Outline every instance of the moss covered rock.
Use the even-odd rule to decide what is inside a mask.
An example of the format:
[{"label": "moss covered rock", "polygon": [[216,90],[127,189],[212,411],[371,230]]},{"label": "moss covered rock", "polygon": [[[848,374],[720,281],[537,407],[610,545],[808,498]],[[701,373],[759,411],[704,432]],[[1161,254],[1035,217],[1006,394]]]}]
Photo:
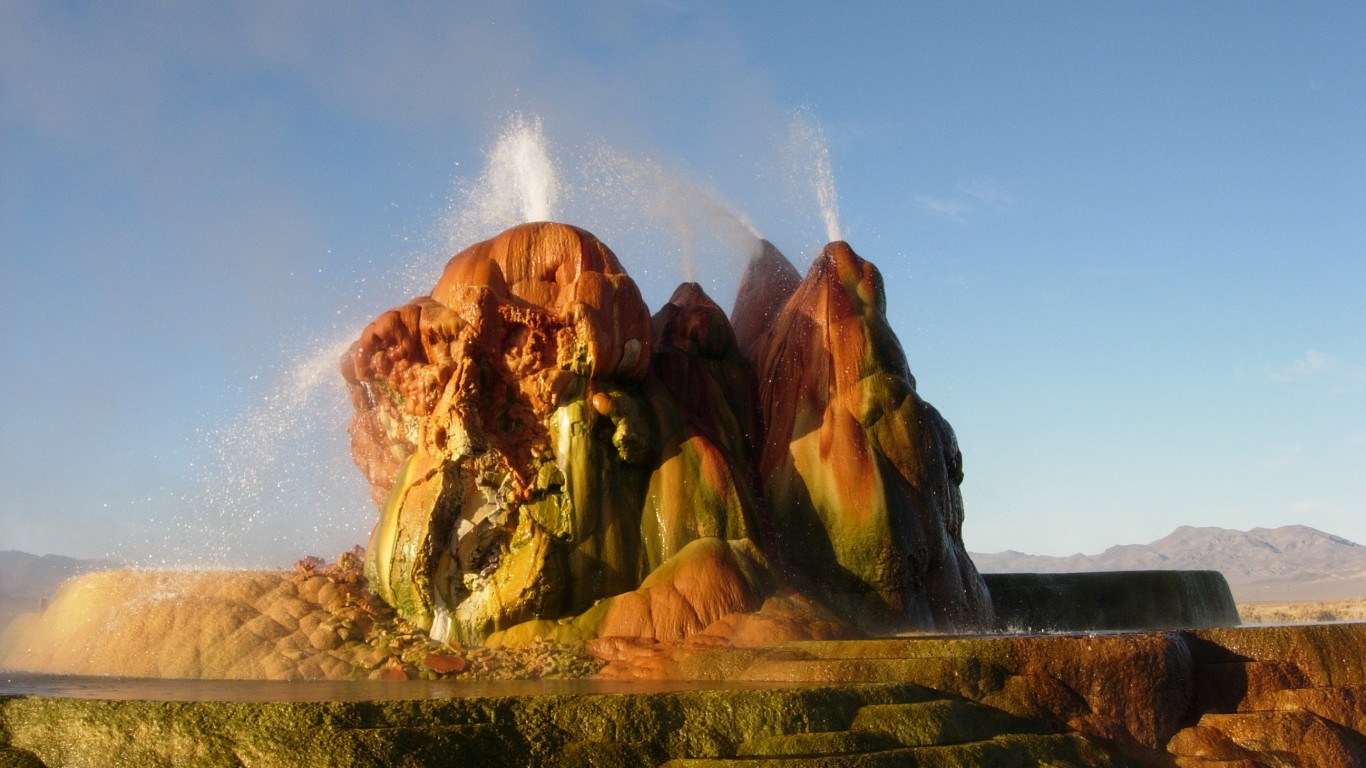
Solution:
[{"label": "moss covered rock", "polygon": [[430,294],[380,316],[364,330],[341,364],[356,407],[351,429],[353,454],[371,482],[382,512],[367,549],[367,575],[378,594],[408,620],[429,630],[434,638],[472,644],[525,622],[564,619],[587,611],[599,600],[636,590],[645,578],[697,539],[743,540],[756,535],[760,499],[752,483],[755,424],[752,377],[723,312],[694,284],[685,284],[653,318],[611,250],[588,233],[567,225],[541,223],[519,226],[455,255]]},{"label": "moss covered rock", "polygon": [[[728,759],[753,740],[819,732],[847,731],[863,708],[933,698],[924,688],[904,685],[849,685],[818,688],[781,688],[640,693],[460,697],[431,700],[245,703],[207,702],[100,701],[40,698],[0,699],[0,719],[12,739],[11,751],[27,750],[48,766],[160,765],[287,766],[309,765],[412,766],[464,763],[493,766],[589,765],[651,768],[672,759]],[[974,748],[984,754],[1007,753],[1025,748],[1008,741]],[[887,744],[855,736],[852,746],[880,748]]]}]

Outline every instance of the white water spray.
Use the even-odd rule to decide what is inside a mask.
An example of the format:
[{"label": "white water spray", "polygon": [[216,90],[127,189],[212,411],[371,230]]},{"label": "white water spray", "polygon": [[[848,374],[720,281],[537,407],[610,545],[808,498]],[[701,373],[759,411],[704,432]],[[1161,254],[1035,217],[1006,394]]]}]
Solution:
[{"label": "white water spray", "polygon": [[[364,540],[372,515],[363,477],[351,460],[345,427],[351,407],[339,371],[339,360],[361,329],[357,326],[335,330],[289,363],[258,402],[225,423],[200,432],[199,471],[194,491],[179,502],[180,511],[166,524],[166,542],[153,564],[204,567],[280,565],[281,558],[315,554],[329,557]],[[453,246],[460,249],[519,223],[551,219],[558,214],[559,184],[539,119],[515,115],[487,153],[484,171],[462,195],[446,222],[444,241],[409,256],[410,264],[401,270],[397,296],[386,299],[357,294],[357,302],[379,305],[427,292]],[[395,289],[391,281],[380,279],[377,287]]]},{"label": "white water spray", "polygon": [[[717,190],[676,170],[670,171],[652,159],[637,157],[608,148],[600,148],[588,155],[582,169],[584,180],[583,198],[598,234],[610,243],[629,243],[633,239],[640,240],[639,250],[650,255],[652,263],[640,270],[644,275],[661,271],[660,266],[676,262],[683,281],[702,282],[713,299],[723,302],[733,296],[733,285],[725,282],[738,277],[750,255],[757,250],[761,235],[749,219],[724,200]],[[631,256],[622,249],[617,254],[629,262]]]},{"label": "white water spray", "polygon": [[550,158],[540,118],[528,119],[519,114],[512,119],[509,126],[490,153],[485,177],[495,200],[512,206],[521,215],[517,223],[550,220],[557,214],[558,188],[555,168]]},{"label": "white water spray", "polygon": [[167,526],[165,548],[155,562],[159,565],[205,567],[278,566],[309,553],[330,557],[363,540],[370,523],[364,483],[350,459],[345,430],[348,401],[337,364],[353,335],[348,332],[346,339],[317,345],[287,366],[260,399],[235,418],[199,433],[200,470],[193,490],[181,500],[182,513]]},{"label": "white water spray", "polygon": [[832,242],[842,239],[839,221],[839,210],[827,136],[821,126],[812,118],[804,113],[798,113],[791,124],[789,141],[792,158],[794,183],[808,188],[814,195],[825,230],[826,240]]},{"label": "white water spray", "polygon": [[456,251],[520,223],[555,220],[560,214],[561,188],[540,118],[517,114],[512,116],[501,135],[486,153],[484,171],[472,184],[458,186],[452,214],[446,220],[448,247]]}]

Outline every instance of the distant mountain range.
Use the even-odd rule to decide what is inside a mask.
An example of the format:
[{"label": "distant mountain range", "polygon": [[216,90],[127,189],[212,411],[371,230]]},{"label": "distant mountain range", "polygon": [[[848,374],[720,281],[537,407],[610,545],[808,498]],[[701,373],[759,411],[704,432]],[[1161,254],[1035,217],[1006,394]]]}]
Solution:
[{"label": "distant mountain range", "polygon": [[84,560],[54,555],[40,556],[18,551],[0,551],[0,632],[12,617],[22,612],[38,610],[65,580],[77,574],[114,567],[115,563],[103,560]]},{"label": "distant mountain range", "polygon": [[1271,529],[1263,528],[1241,531],[1212,527],[1181,526],[1166,537],[1145,545],[1116,545],[1097,555],[1076,554],[1064,557],[1031,555],[1013,551],[990,554],[971,553],[971,558],[982,572],[1033,572],[1050,573],[1166,569],[1201,569],[1222,571],[1238,602],[1316,601],[1366,597],[1366,547],[1307,526],[1295,525]]}]

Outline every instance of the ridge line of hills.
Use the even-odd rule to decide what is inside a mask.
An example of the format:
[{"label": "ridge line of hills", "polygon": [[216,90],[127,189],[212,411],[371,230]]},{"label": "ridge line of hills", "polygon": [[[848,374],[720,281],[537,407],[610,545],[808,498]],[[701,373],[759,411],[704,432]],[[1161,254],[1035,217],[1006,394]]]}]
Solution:
[{"label": "ridge line of hills", "polygon": [[51,554],[41,556],[14,550],[0,550],[0,633],[15,616],[22,612],[38,610],[66,579],[82,573],[116,567],[116,563],[104,560],[86,560]]},{"label": "ridge line of hills", "polygon": [[1026,554],[1012,550],[996,553],[969,553],[973,561],[983,573],[1010,572],[1067,573],[1128,570],[1177,569],[1217,570],[1224,574],[1237,602],[1305,602],[1366,597],[1366,546],[1301,524],[1272,528],[1255,528],[1243,531],[1213,527],[1182,526],[1153,543],[1115,545],[1096,555],[1075,554],[1063,557]]}]

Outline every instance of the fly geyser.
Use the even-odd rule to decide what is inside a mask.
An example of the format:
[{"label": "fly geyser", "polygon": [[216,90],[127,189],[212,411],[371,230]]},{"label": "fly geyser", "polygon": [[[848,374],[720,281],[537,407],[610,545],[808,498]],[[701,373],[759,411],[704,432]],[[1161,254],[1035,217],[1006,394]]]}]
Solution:
[{"label": "fly geyser", "polygon": [[[194,764],[349,765],[732,765],[732,758],[799,766],[864,763],[1139,765],[1263,763],[1292,754],[1297,765],[1360,765],[1365,633],[1361,625],[1217,629],[1238,623],[1226,582],[1213,572],[979,575],[962,546],[962,459],[950,424],[919,396],[904,353],[888,322],[881,275],[841,240],[827,244],[803,277],[774,247],[760,241],[741,282],[731,319],[698,285],[685,282],[653,316],[610,248],[580,228],[546,222],[523,224],[456,254],[430,292],[371,321],[340,361],[354,407],[350,447],[381,509],[368,543],[328,563],[306,557],[291,571],[101,572],[70,579],[41,614],[24,614],[0,635],[0,668],[30,672],[18,685],[66,686],[63,675],[347,681],[343,687],[287,689],[302,698],[318,690],[343,700],[275,702],[283,688],[225,688],[272,701],[104,701],[4,693],[15,678],[0,675],[0,765]],[[989,630],[984,636],[872,638],[906,630]],[[1085,634],[1020,633],[1030,626]],[[1150,630],[1097,635],[1093,629]]]},{"label": "fly geyser", "polygon": [[341,366],[353,399],[352,450],[382,511],[366,551],[366,578],[380,597],[436,638],[477,644],[495,635],[590,638],[618,634],[670,641],[720,624],[734,630],[737,615],[785,612],[812,637],[842,623],[868,632],[985,627],[992,621],[991,601],[962,544],[961,458],[949,423],[917,395],[906,358],[886,319],[881,275],[842,241],[826,246],[803,281],[787,259],[766,243],[750,264],[730,318],[695,284],[685,282],[653,317],[612,251],[591,234],[571,226],[545,222],[519,225],[452,257],[432,292],[375,318],[343,358]]}]

